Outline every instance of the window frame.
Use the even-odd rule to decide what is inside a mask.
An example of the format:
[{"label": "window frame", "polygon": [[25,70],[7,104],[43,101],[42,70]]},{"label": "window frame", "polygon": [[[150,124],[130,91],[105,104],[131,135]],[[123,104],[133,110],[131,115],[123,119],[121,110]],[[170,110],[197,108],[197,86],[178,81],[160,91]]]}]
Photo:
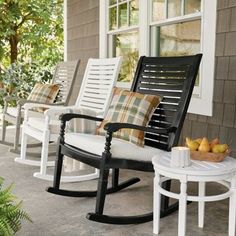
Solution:
[{"label": "window frame", "polygon": [[[217,4],[217,0],[212,0],[210,5],[208,0],[202,0],[200,13],[195,13],[191,14],[191,19],[199,19],[200,16],[202,21],[201,28],[201,52],[203,54],[200,71],[201,80],[199,86],[195,88],[194,93],[191,99],[188,111],[189,113],[212,116],[213,110],[213,100],[214,78],[215,54],[216,26]],[[152,22],[151,5],[151,0],[145,1],[139,0],[139,20],[139,25],[134,27],[130,27],[109,31],[108,26],[108,18],[109,14],[108,12],[109,0],[100,0],[100,6],[99,10],[100,15],[99,28],[99,57],[104,58],[109,56],[108,43],[108,34],[112,34],[120,32],[126,32],[134,28],[139,28],[139,35],[142,35],[142,40],[140,40],[139,51],[139,56],[145,55],[150,57],[151,39],[150,41],[151,36],[150,32],[151,26],[156,25],[156,22]],[[189,19],[188,15],[179,17],[171,18],[158,23],[163,25],[167,22],[173,22],[173,20],[187,21]],[[126,82],[123,83],[119,82],[116,86],[129,88],[131,84]]]}]

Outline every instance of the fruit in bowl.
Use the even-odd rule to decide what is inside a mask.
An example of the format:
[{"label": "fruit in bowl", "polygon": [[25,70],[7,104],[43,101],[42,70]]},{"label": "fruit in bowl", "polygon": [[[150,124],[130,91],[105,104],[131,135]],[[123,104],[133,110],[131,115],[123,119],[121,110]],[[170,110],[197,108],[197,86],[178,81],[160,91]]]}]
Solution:
[{"label": "fruit in bowl", "polygon": [[212,148],[212,152],[215,153],[223,153],[227,151],[228,149],[228,145],[226,144],[215,144]]},{"label": "fruit in bowl", "polygon": [[186,140],[186,146],[190,148],[191,154],[191,159],[197,160],[210,161],[216,162],[223,161],[225,157],[229,155],[229,146],[226,144],[221,144],[218,138],[213,139],[209,142],[207,138],[205,137],[192,140],[191,138],[187,137]]}]

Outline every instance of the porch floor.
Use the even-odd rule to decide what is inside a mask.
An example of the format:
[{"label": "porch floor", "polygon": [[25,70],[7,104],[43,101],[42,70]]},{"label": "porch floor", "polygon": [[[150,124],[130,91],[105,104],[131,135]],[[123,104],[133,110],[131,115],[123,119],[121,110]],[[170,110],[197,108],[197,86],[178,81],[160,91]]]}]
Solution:
[{"label": "porch floor", "polygon": [[[31,216],[33,223],[24,223],[20,232],[15,235],[21,236],[59,236],[63,235],[72,236],[106,236],[110,235],[115,236],[148,236],[153,235],[152,230],[152,222],[136,225],[124,225],[126,226],[101,224],[90,221],[85,218],[86,214],[94,211],[95,202],[95,198],[71,198],[53,195],[45,191],[46,186],[51,186],[51,182],[40,180],[32,176],[34,172],[38,171],[38,167],[27,166],[14,162],[14,158],[18,155],[8,152],[8,146],[0,145],[0,174],[5,180],[5,186],[14,182],[14,193],[19,199],[23,200],[23,207]],[[118,193],[109,195],[106,200],[105,214],[139,214],[152,211],[152,185],[153,173],[145,173],[130,171],[121,171],[121,178],[126,179],[134,175],[141,178],[141,182]],[[198,228],[197,223],[197,203],[188,204],[187,227],[187,235],[196,236],[222,236],[227,235],[228,229],[228,200],[216,202],[206,204],[205,225],[203,229]],[[161,230],[160,235],[167,236],[177,236],[177,219],[178,215],[177,212],[169,216],[161,219]],[[64,187],[70,189],[96,189],[96,180],[78,183],[71,183],[63,184]],[[224,187],[211,183],[207,187],[207,193],[211,194],[224,191]],[[191,184],[188,188],[190,192],[197,193],[197,187],[195,184]]]}]

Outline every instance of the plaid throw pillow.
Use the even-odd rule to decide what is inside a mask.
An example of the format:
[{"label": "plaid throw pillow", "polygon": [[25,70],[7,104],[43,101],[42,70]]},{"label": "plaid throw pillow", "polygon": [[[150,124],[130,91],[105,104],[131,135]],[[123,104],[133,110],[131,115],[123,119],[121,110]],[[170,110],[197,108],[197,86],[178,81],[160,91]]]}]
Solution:
[{"label": "plaid throw pillow", "polygon": [[[40,102],[41,103],[52,103],[54,102],[59,91],[59,85],[55,84],[44,84],[36,83],[27,100],[31,100]],[[34,110],[41,112],[47,109],[43,108],[35,108]]]},{"label": "plaid throw pillow", "polygon": [[[160,97],[158,96],[141,94],[141,93],[132,92],[118,88],[114,88],[113,93],[113,98],[106,115],[103,121],[97,129],[96,133],[99,135],[105,135],[104,125],[109,122],[115,122],[128,123],[142,126],[146,126],[151,118],[152,115],[155,109],[160,102]],[[119,138],[124,140],[129,141],[139,146],[144,146],[144,132],[142,131],[130,129],[121,129],[113,134],[113,137]]]}]

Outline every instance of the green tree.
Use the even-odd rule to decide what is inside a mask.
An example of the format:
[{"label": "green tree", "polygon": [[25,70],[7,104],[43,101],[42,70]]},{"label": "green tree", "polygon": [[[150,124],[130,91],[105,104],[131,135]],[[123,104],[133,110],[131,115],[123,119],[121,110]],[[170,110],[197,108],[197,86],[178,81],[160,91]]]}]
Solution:
[{"label": "green tree", "polygon": [[9,66],[10,64],[19,60],[24,61],[42,61],[49,64],[54,65],[57,61],[62,59],[63,51],[63,0],[8,0],[0,0],[0,62],[5,67]]}]

